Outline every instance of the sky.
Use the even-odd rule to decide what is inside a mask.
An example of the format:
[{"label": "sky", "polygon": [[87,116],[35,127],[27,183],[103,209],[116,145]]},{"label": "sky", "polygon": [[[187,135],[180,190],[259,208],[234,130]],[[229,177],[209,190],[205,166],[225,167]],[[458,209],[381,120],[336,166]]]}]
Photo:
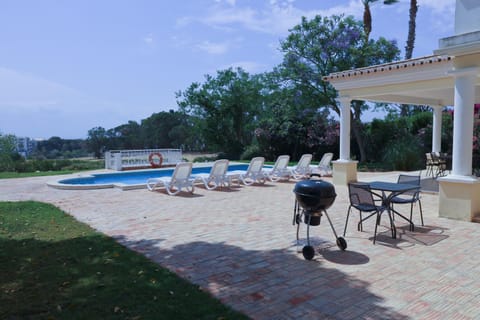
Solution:
[{"label": "sky", "polygon": [[[109,129],[131,121],[139,122],[154,113],[177,109],[175,93],[185,89],[194,82],[203,82],[206,74],[215,75],[217,70],[240,67],[253,74],[271,70],[282,61],[280,42],[288,36],[289,30],[300,22],[302,16],[309,18],[319,15],[347,14],[362,20],[363,6],[360,0],[90,0],[0,0],[0,134],[13,134],[19,137],[48,138],[56,136],[66,139],[86,138],[90,129],[98,126]],[[431,55],[438,46],[438,39],[454,35],[454,14],[455,0],[418,0],[417,28],[414,57]],[[371,5],[373,24],[372,38],[396,39],[403,55],[408,30],[409,0],[401,0],[398,4],[386,6],[380,0]]]}]

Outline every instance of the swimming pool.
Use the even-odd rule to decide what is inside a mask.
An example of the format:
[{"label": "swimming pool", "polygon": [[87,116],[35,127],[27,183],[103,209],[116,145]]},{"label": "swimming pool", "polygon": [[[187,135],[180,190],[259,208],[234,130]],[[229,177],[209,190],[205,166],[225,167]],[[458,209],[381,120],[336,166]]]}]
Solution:
[{"label": "swimming pool", "polygon": [[[146,188],[146,181],[150,178],[166,176],[171,176],[173,172],[173,168],[167,169],[158,169],[140,170],[109,173],[100,173],[63,179],[47,183],[51,187],[59,189],[68,189],[72,190],[114,188],[119,188],[123,190]],[[202,165],[204,166],[193,167],[192,174],[201,173],[209,173],[211,169],[211,165]],[[238,170],[247,170],[249,164],[230,164],[228,168],[229,171]]]}]

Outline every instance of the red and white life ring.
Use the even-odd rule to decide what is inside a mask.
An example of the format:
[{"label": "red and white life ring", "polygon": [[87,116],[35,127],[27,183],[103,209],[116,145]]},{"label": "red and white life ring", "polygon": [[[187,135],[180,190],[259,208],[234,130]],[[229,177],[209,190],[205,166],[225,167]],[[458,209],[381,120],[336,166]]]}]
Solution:
[{"label": "red and white life ring", "polygon": [[155,152],[150,154],[148,159],[151,166],[151,167],[156,168],[162,167],[161,166],[163,161],[163,157],[162,157],[161,153],[160,153]]}]

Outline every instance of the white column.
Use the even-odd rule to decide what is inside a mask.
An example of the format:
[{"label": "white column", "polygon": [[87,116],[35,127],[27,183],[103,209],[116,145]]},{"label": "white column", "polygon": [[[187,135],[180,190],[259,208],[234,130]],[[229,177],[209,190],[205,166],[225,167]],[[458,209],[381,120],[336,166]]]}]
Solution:
[{"label": "white column", "polygon": [[441,152],[441,142],[442,134],[441,136],[442,128],[442,107],[436,106],[431,108],[433,108],[433,115],[432,146],[432,152]]},{"label": "white column", "polygon": [[454,72],[455,78],[454,116],[453,141],[452,170],[452,175],[461,176],[472,176],[472,148],[473,144],[472,140],[473,132],[475,94],[476,67],[474,72],[467,70],[459,70]]},{"label": "white column", "polygon": [[114,170],[118,171],[122,171],[122,156],[121,152],[116,152],[118,153],[114,153]]},{"label": "white column", "polygon": [[351,103],[351,99],[348,97],[339,97],[340,107],[340,150],[339,161],[350,161],[350,138],[351,108],[350,110]]}]

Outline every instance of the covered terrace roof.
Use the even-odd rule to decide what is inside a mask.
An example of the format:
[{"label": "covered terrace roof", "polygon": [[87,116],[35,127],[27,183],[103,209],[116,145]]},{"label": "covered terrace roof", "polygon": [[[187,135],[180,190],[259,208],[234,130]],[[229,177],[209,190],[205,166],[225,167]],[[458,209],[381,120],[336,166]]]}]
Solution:
[{"label": "covered terrace roof", "polygon": [[[331,83],[339,92],[339,97],[349,97],[353,100],[363,100],[376,102],[397,103],[437,106],[449,106],[454,105],[454,88],[455,80],[453,74],[454,69],[453,62],[456,57],[441,55],[434,55],[395,62],[332,73],[322,79]],[[476,89],[476,101],[480,101],[480,78],[477,78]]]}]

